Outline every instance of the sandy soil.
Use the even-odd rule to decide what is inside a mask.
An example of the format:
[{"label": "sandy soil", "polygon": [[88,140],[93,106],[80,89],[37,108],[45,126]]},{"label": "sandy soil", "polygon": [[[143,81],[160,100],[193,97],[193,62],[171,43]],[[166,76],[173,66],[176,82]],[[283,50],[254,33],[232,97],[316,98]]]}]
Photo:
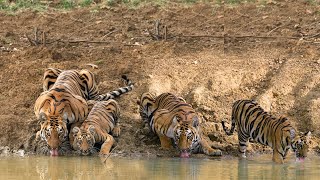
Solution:
[{"label": "sandy soil", "polygon": [[[35,12],[26,11],[15,15],[0,13],[0,85],[1,89],[0,100],[1,111],[0,116],[0,146],[8,146],[11,150],[24,149],[29,153],[33,153],[33,136],[39,128],[33,112],[34,102],[41,92],[41,80],[45,68],[50,67],[65,69],[89,68],[97,74],[101,92],[107,92],[123,85],[120,78],[124,73],[135,82],[135,89],[118,99],[122,109],[121,120],[122,135],[118,138],[118,146],[113,151],[116,155],[132,156],[171,156],[177,153],[161,150],[157,138],[143,134],[140,130],[142,125],[136,101],[143,92],[150,91],[158,93],[171,92],[183,97],[199,112],[203,120],[202,126],[207,139],[211,139],[213,143],[221,143],[224,154],[235,154],[237,150],[237,135],[227,137],[219,124],[224,118],[229,122],[232,103],[236,100],[246,98],[256,99],[266,110],[270,111],[276,116],[284,115],[290,118],[299,132],[313,131],[311,150],[318,152],[320,116],[320,56],[319,51],[320,7],[300,1],[288,1],[232,5],[221,5],[213,3],[186,5],[175,4],[165,7],[147,5],[137,9],[130,9],[124,6],[78,9],[67,12],[61,11]],[[34,40],[34,28],[46,33],[46,46],[41,45],[41,36],[39,36],[39,46],[29,42],[27,36]],[[270,149],[252,143],[250,152],[270,152]],[[160,20],[160,28],[158,37],[154,29],[156,20]],[[98,65],[99,69],[92,69],[88,63]],[[163,31],[167,26],[167,36]]]}]

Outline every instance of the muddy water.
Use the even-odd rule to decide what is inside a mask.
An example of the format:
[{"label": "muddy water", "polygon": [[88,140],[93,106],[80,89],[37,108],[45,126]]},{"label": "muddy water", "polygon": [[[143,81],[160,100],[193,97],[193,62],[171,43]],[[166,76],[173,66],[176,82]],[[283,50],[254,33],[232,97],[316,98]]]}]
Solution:
[{"label": "muddy water", "polygon": [[0,157],[0,179],[91,179],[123,179],[127,180],[132,179],[196,179],[278,179],[309,179],[307,180],[317,179],[320,175],[320,158],[316,156],[307,158],[303,163],[290,160],[283,165],[275,164],[270,161],[271,156],[267,155],[244,160],[240,160],[236,158],[208,159],[198,159],[192,158],[188,159],[170,158],[137,159],[127,158],[119,158],[113,157],[108,159],[104,164],[99,157],[36,157],[32,156],[28,157]]}]

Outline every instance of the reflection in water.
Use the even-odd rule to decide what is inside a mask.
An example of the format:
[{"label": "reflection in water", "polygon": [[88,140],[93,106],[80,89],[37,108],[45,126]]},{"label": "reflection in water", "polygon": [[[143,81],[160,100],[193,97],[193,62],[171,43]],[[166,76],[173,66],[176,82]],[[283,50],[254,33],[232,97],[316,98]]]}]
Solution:
[{"label": "reflection in water", "polygon": [[23,158],[15,157],[0,157],[0,179],[80,179],[150,179],[214,179],[308,179],[316,179],[320,174],[320,157],[315,157],[309,158],[303,163],[297,163],[292,160],[284,164],[276,164],[270,161],[270,155],[265,156],[239,160],[236,158],[228,159],[224,158],[220,159],[196,159],[192,158],[188,159],[172,158],[139,159],[127,158],[121,158],[113,157],[106,159],[101,159],[98,157],[52,157],[42,156],[44,157],[32,156]]}]

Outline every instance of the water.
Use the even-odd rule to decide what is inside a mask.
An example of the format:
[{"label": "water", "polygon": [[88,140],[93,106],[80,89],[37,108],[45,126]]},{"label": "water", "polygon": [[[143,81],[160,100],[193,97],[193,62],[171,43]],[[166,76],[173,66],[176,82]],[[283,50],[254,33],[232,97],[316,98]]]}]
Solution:
[{"label": "water", "polygon": [[172,179],[236,179],[309,179],[307,180],[317,179],[320,175],[320,158],[316,156],[310,157],[302,163],[290,160],[284,164],[276,164],[271,162],[271,155],[267,155],[243,160],[236,158],[208,159],[200,159],[192,158],[188,159],[172,158],[155,158],[147,159],[121,158],[113,157],[108,159],[104,164],[99,157],[46,157],[42,156],[18,157],[0,157],[0,179],[6,180],[9,179],[21,179],[25,180],[30,179],[91,179],[123,179],[127,180],[134,179],[157,179],[161,180]]}]

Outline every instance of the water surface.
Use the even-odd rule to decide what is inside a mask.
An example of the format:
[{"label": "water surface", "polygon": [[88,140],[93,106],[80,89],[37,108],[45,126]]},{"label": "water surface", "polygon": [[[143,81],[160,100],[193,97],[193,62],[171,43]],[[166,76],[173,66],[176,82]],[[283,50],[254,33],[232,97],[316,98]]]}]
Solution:
[{"label": "water surface", "polygon": [[202,159],[192,158],[188,159],[172,158],[153,158],[149,159],[121,158],[114,157],[108,158],[104,164],[99,157],[52,157],[40,156],[18,157],[0,157],[0,179],[21,179],[25,180],[30,179],[109,179],[123,179],[127,180],[132,179],[215,179],[306,179],[310,180],[315,179],[319,179],[320,173],[320,158],[316,156],[309,157],[302,163],[290,160],[284,164],[276,164],[271,161],[271,155],[266,155],[244,160],[240,160],[236,158],[208,159]]}]

